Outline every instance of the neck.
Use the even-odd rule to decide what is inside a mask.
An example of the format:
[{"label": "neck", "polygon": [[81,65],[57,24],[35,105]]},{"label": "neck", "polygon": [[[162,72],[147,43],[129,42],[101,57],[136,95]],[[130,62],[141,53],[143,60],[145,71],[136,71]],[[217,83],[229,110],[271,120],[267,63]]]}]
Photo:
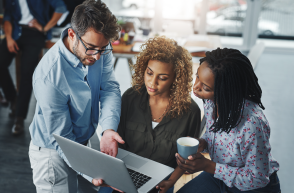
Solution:
[{"label": "neck", "polygon": [[73,48],[72,44],[68,36],[67,36],[63,38],[63,42],[66,48],[72,53],[74,53],[72,48]]},{"label": "neck", "polygon": [[149,99],[151,103],[152,101],[152,104],[160,104],[169,103],[169,94],[167,95],[162,95],[150,96],[149,94]]}]

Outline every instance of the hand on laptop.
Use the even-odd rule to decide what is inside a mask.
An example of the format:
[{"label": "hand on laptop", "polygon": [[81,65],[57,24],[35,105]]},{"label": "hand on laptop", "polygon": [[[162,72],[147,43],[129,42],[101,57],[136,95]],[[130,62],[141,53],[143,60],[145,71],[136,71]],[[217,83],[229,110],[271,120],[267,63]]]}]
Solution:
[{"label": "hand on laptop", "polygon": [[159,193],[164,193],[168,191],[173,185],[174,187],[175,182],[171,180],[165,180],[163,181],[156,186],[156,189],[159,189]]},{"label": "hand on laptop", "polygon": [[105,182],[101,179],[93,179],[92,182],[92,184],[96,185],[95,186],[110,187],[115,190],[120,192],[124,192],[120,190],[119,190],[104,183]]},{"label": "hand on laptop", "polygon": [[118,133],[111,129],[107,129],[109,130],[104,131],[102,138],[101,137],[100,148],[101,152],[102,152],[111,156],[116,157],[116,156],[118,152],[118,142],[122,144],[124,144],[125,143],[123,139],[120,137]]}]

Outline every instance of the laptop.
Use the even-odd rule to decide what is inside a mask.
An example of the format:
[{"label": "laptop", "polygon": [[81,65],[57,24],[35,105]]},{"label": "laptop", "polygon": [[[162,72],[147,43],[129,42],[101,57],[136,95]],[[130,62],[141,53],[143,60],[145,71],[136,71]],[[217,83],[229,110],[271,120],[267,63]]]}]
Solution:
[{"label": "laptop", "polygon": [[159,163],[142,157],[122,149],[118,148],[118,153],[116,158],[113,157],[63,137],[53,134],[54,137],[61,148],[73,169],[96,179],[103,179],[106,184],[128,193],[146,193],[151,190],[159,183],[174,171],[174,169],[165,165]]}]

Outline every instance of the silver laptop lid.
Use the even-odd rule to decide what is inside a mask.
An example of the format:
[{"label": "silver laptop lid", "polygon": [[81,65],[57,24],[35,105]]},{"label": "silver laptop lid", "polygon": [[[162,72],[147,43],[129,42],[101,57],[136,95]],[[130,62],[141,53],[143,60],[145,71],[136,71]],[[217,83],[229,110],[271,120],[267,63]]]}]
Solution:
[{"label": "silver laptop lid", "polygon": [[66,157],[71,165],[73,169],[96,179],[104,179],[105,183],[116,188],[128,193],[138,193],[130,177],[126,167],[123,161],[100,152],[65,138],[54,134],[53,135],[60,146]]}]

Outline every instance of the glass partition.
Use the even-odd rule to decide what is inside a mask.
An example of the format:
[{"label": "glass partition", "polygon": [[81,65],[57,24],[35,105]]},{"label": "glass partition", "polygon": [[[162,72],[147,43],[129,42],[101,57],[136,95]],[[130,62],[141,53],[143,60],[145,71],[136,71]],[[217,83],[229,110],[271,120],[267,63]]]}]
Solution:
[{"label": "glass partition", "polygon": [[260,38],[283,39],[294,39],[294,1],[292,0],[272,0],[270,1],[265,1],[263,2],[260,14],[258,23],[259,35]]},{"label": "glass partition", "polygon": [[208,11],[206,17],[206,24],[207,22],[206,30],[208,34],[215,34],[229,36],[242,36],[244,22],[246,15],[247,5],[245,0],[210,0],[209,3]]}]

